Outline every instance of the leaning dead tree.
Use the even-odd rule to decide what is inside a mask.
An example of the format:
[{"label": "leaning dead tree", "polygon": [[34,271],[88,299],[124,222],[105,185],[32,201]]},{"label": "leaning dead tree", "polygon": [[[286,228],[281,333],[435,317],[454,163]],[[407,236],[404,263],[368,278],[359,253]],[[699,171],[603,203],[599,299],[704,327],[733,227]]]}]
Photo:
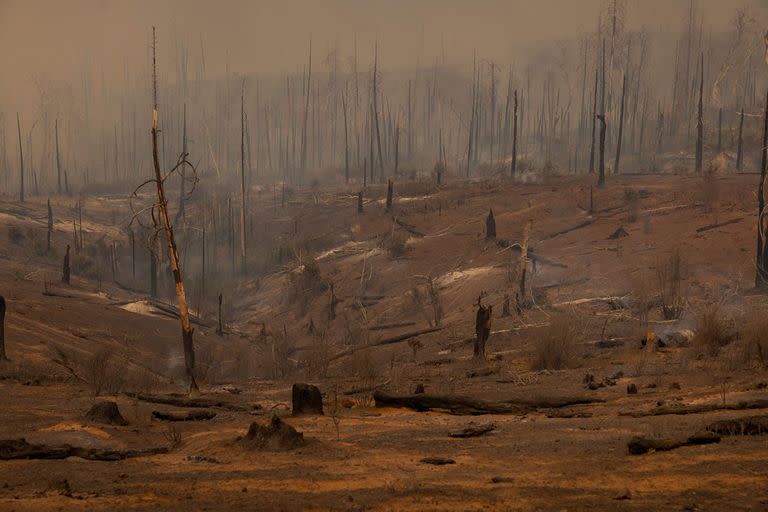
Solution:
[{"label": "leaning dead tree", "polygon": [[151,130],[154,177],[139,185],[134,191],[132,197],[138,197],[139,192],[146,186],[152,184],[156,186],[157,201],[149,207],[141,210],[134,214],[132,221],[138,219],[141,213],[149,211],[155,228],[152,232],[150,244],[154,247],[161,231],[164,231],[167,245],[167,253],[174,280],[181,326],[186,375],[192,392],[198,392],[198,387],[194,374],[195,362],[193,339],[193,330],[191,326],[182,271],[172,225],[170,219],[167,200],[164,187],[166,180],[184,166],[190,166],[192,176],[181,179],[192,179],[192,192],[197,181],[196,167],[187,160],[187,155],[182,152],[175,166],[164,174],[161,171],[158,154],[158,114],[157,91],[156,41],[155,30],[153,26],[152,39],[153,106],[153,121]]}]

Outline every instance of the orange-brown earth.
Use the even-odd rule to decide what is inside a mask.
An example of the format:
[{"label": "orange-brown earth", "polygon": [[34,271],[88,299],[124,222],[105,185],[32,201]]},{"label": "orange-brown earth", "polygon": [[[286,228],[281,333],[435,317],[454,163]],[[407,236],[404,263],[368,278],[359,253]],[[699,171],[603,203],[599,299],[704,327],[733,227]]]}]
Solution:
[{"label": "orange-brown earth", "polygon": [[[698,329],[700,313],[714,302],[736,330],[768,302],[754,291],[755,175],[725,176],[709,180],[687,176],[610,176],[608,188],[594,191],[594,213],[589,214],[589,181],[577,177],[514,185],[492,180],[452,184],[437,191],[428,184],[397,184],[394,212],[385,213],[381,188],[369,192],[363,215],[356,215],[352,192],[321,190],[293,193],[285,210],[270,192],[252,196],[254,245],[270,255],[258,261],[263,274],[240,283],[212,269],[205,300],[200,300],[199,262],[190,256],[187,270],[193,305],[204,319],[195,332],[203,396],[258,408],[255,413],[217,409],[213,420],[174,424],[181,441],[165,454],[107,463],[80,459],[0,461],[0,508],[4,510],[481,510],[768,510],[768,445],[764,436],[727,436],[718,444],[631,456],[626,443],[633,435],[674,438],[690,436],[715,420],[768,412],[764,410],[635,417],[618,414],[666,405],[733,402],[766,397],[766,375],[738,338],[712,357],[698,346],[641,347],[640,340],[649,329],[660,335]],[[52,199],[56,219],[55,254],[45,254],[45,203],[34,199],[24,204],[0,200],[0,293],[7,299],[6,348],[11,362],[2,364],[0,440],[24,437],[30,442],[112,448],[143,448],[170,445],[174,437],[167,423],[151,420],[151,411],[179,409],[129,398],[121,392],[184,392],[178,323],[145,303],[146,278],[132,279],[121,224],[128,212],[124,199],[84,198],[86,245],[122,243],[115,283],[105,262],[76,263],[71,287],[60,285],[61,248],[71,237],[74,198]],[[416,384],[424,384],[428,393],[465,395],[490,400],[583,396],[604,399],[603,403],[567,407],[559,419],[546,409],[524,415],[465,416],[374,407],[369,391],[347,394],[343,392],[376,386],[389,392],[410,393]],[[485,215],[493,208],[499,238],[518,244],[530,218],[533,254],[545,259],[528,275],[536,303],[520,315],[501,317],[501,304],[520,254],[484,237]],[[307,446],[284,454],[245,451],[236,441],[253,421],[266,422],[273,411],[305,434]],[[684,263],[684,311],[681,320],[665,321],[656,307],[644,319],[639,305],[657,293],[657,270],[678,249]],[[543,331],[562,318],[577,326],[574,351],[565,370],[537,370],[534,363]],[[290,386],[294,381],[316,383],[324,393],[326,416],[290,418]],[[495,308],[488,363],[473,361],[474,306],[480,293]],[[399,343],[355,351],[359,346],[428,326],[435,318],[427,284],[431,278],[439,297],[442,330],[419,337],[420,344]],[[116,400],[129,426],[107,426],[85,421],[84,414],[95,400]],[[447,434],[472,422],[494,422],[498,429],[482,437],[455,440]],[[228,334],[215,335],[214,295],[223,292]],[[209,254],[209,268],[230,266],[226,243]],[[582,380],[588,372],[598,381],[617,374],[616,385],[588,390]],[[453,458],[456,464],[435,467],[419,460],[432,456]],[[329,320],[330,282],[339,301],[336,318]],[[393,231],[405,250],[390,252]],[[618,340],[614,348],[596,348],[600,340]],[[93,397],[95,380],[105,382],[98,398]],[[628,237],[608,239],[622,225]],[[635,396],[625,392],[631,382],[640,389]],[[699,233],[696,228],[734,221]],[[409,325],[372,330],[392,323]],[[202,205],[192,204],[193,219]]]}]

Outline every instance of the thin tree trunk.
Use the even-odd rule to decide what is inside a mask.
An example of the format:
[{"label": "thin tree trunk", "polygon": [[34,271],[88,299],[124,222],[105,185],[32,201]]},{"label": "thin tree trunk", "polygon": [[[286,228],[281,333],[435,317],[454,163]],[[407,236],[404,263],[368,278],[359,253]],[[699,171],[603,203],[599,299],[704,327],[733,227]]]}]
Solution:
[{"label": "thin tree trunk", "polygon": [[766,178],[766,171],[768,156],[768,92],[767,90],[764,117],[764,127],[761,151],[761,175],[757,190],[758,200],[757,237],[756,270],[755,287],[761,290],[768,290],[768,256],[766,236],[765,201],[764,190]]},{"label": "thin tree trunk", "polygon": [[737,157],[736,168],[738,171],[742,171],[743,163],[743,138],[744,116],[744,107],[743,105],[740,114],[740,118],[738,134],[737,153]]},{"label": "thin tree trunk", "polygon": [[7,361],[8,359],[6,354],[5,345],[5,335],[4,326],[6,310],[6,302],[4,297],[0,294],[0,361]]},{"label": "thin tree trunk", "polygon": [[619,122],[617,144],[614,168],[614,174],[620,174],[620,167],[619,169],[623,135],[623,130],[625,111],[626,76],[625,72],[623,80],[621,101]]},{"label": "thin tree trunk", "polygon": [[168,256],[173,274],[180,318],[186,373],[192,392],[198,392],[198,386],[194,375],[195,361],[193,338],[193,330],[191,326],[186,300],[185,288],[173,231],[168,211],[168,206],[164,189],[164,179],[161,172],[158,154],[158,115],[156,99],[157,78],[156,71],[156,48],[153,28],[153,79],[155,102],[153,112],[153,121],[151,133],[152,139],[152,153],[158,201],[157,206],[165,232],[168,251]]},{"label": "thin tree trunk", "polygon": [[20,125],[20,120],[18,112],[17,114],[17,124],[19,145],[20,177],[19,199],[22,204],[25,200],[24,181],[24,165],[23,152],[21,132]]},{"label": "thin tree trunk", "polygon": [[60,196],[62,192],[61,173],[60,150],[59,144],[58,125],[58,119],[55,119],[55,141],[56,155],[57,177],[57,191]]},{"label": "thin tree trunk", "polygon": [[245,172],[245,121],[244,98],[244,90],[245,84],[243,80],[241,95],[241,181],[240,185],[241,199],[240,237],[241,243],[241,271],[245,276],[246,270],[246,234],[245,221],[247,216],[246,207],[246,195]]},{"label": "thin tree trunk", "polygon": [[518,124],[518,95],[517,90],[514,91],[513,106],[513,134],[512,149],[511,172],[512,177],[514,177],[516,173],[517,163],[517,146]]},{"label": "thin tree trunk", "polygon": [[698,108],[697,121],[697,131],[696,154],[696,167],[695,169],[696,175],[702,175],[703,157],[703,92],[704,70],[704,63],[703,52],[701,58],[701,69]]}]

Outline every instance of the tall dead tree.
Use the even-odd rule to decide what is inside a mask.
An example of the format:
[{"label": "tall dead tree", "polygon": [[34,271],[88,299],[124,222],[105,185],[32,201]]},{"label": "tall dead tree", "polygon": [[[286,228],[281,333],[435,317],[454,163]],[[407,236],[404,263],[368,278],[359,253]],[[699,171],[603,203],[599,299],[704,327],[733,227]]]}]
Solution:
[{"label": "tall dead tree", "polygon": [[309,47],[309,59],[308,70],[305,93],[306,94],[305,105],[302,128],[301,139],[301,168],[302,176],[306,171],[307,149],[307,128],[309,112],[311,93],[310,84],[311,86],[312,62],[312,42],[310,38]]},{"label": "tall dead tree", "polygon": [[69,285],[70,283],[71,270],[70,269],[70,246],[71,245],[67,244],[64,258],[63,262],[62,275],[62,283]]},{"label": "tall dead tree", "polygon": [[598,102],[597,104],[598,96],[599,70],[599,64],[596,64],[595,69],[594,94],[593,97],[592,122],[590,153],[589,173],[594,173],[595,169],[595,160],[596,138],[596,131],[598,111],[597,112]]},{"label": "tall dead tree", "polygon": [[625,72],[623,79],[622,91],[620,108],[620,112],[617,143],[615,160],[614,167],[614,173],[619,174],[619,168],[623,135],[623,130],[625,111],[626,78],[626,74]]},{"label": "tall dead tree", "polygon": [[[182,154],[177,163],[171,170],[163,174],[161,170],[158,153],[158,121],[156,43],[155,30],[153,26],[152,39],[153,108],[153,119],[151,132],[154,178],[146,181],[133,192],[135,197],[143,186],[154,183],[156,186],[157,202],[151,206],[153,220],[156,214],[160,217],[161,228],[164,232],[167,245],[167,253],[174,280],[181,326],[186,375],[192,392],[198,392],[198,387],[194,374],[195,362],[193,335],[187,303],[184,282],[172,225],[170,218],[164,186],[166,179],[179,169],[185,161],[195,174],[194,167],[186,161],[186,155]],[[155,232],[152,236],[156,237],[159,233]]]},{"label": "tall dead tree", "polygon": [[17,111],[17,123],[19,146],[19,156],[20,166],[19,170],[20,174],[20,178],[19,199],[22,204],[25,200],[24,177],[24,168],[23,149],[21,132],[20,125],[20,117]]},{"label": "tall dead tree", "polygon": [[605,146],[606,130],[605,107],[606,98],[605,95],[606,82],[605,55],[605,40],[602,41],[601,66],[601,90],[600,113],[597,117],[601,124],[600,131],[599,165],[598,187],[603,188],[605,185]]},{"label": "tall dead tree", "polygon": [[766,235],[768,234],[768,226],[766,225],[765,210],[765,195],[766,168],[768,164],[768,92],[767,90],[764,117],[764,127],[761,151],[761,174],[757,192],[758,200],[758,218],[756,262],[756,271],[755,284],[756,288],[763,291],[768,290],[768,256]]},{"label": "tall dead tree", "polygon": [[50,198],[47,201],[47,216],[48,220],[47,225],[47,245],[46,252],[50,253],[53,231],[53,217],[51,205]]},{"label": "tall dead tree", "polygon": [[738,135],[737,152],[736,169],[741,172],[743,165],[743,138],[744,116],[744,106],[741,108]]},{"label": "tall dead tree", "polygon": [[698,106],[697,117],[697,132],[695,169],[696,175],[702,175],[703,157],[703,93],[704,71],[704,57],[702,52],[701,57],[701,63]]},{"label": "tall dead tree", "polygon": [[61,171],[60,150],[59,145],[58,122],[58,119],[55,119],[55,145],[56,155],[57,177],[57,192],[60,196],[61,192],[62,194]]},{"label": "tall dead tree", "polygon": [[245,224],[247,215],[246,208],[246,193],[245,170],[245,120],[244,95],[245,81],[243,80],[241,92],[241,180],[240,184],[241,200],[240,236],[241,242],[241,271],[245,276],[246,268],[246,231]]},{"label": "tall dead tree", "polygon": [[518,93],[515,89],[513,99],[513,132],[511,164],[511,176],[514,177],[516,173],[517,163],[517,145],[518,123]]}]

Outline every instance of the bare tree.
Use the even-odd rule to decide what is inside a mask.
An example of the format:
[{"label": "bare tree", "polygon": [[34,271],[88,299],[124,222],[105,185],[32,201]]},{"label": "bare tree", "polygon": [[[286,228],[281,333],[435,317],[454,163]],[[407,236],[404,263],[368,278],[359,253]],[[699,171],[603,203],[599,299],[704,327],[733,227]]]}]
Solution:
[{"label": "bare tree", "polygon": [[[188,161],[185,154],[181,154],[176,164],[170,171],[163,174],[161,170],[158,154],[158,118],[157,85],[156,44],[155,28],[153,26],[152,39],[153,105],[153,120],[151,132],[154,178],[146,181],[134,190],[133,197],[137,197],[144,186],[152,184],[156,185],[157,202],[135,214],[133,220],[137,219],[142,212],[150,211],[155,228],[152,233],[152,241],[157,240],[160,230],[165,231],[168,259],[173,273],[181,326],[186,375],[189,381],[190,391],[195,393],[199,389],[194,375],[195,361],[193,338],[193,330],[191,326],[182,271],[172,225],[170,219],[164,187],[166,180],[184,165],[188,165],[192,172],[193,189],[197,180],[195,166]],[[161,225],[158,229],[157,216]]]}]

